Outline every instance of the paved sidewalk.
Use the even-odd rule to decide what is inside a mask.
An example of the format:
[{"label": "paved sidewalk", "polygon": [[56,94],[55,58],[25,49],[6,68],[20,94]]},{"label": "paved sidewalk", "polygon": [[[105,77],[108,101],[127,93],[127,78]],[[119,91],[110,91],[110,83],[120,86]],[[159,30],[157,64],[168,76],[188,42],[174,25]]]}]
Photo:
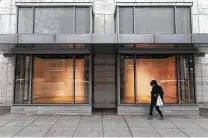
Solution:
[{"label": "paved sidewalk", "polygon": [[56,137],[54,136],[61,137],[208,137],[208,119],[199,116],[185,117],[176,117],[167,116],[164,121],[157,118],[149,120],[144,117],[140,116],[125,116],[107,115],[77,116],[45,116],[35,116],[23,115],[19,116],[15,115],[7,115],[3,116],[0,116],[0,136],[3,137]]}]

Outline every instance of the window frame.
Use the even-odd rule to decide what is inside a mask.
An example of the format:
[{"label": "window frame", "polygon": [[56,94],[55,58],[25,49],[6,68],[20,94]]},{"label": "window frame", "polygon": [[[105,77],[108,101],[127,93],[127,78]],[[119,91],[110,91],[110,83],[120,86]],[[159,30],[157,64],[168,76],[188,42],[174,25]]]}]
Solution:
[{"label": "window frame", "polygon": [[116,13],[116,14],[114,18],[115,18],[116,22],[116,29],[117,27],[116,33],[119,34],[129,34],[127,33],[120,33],[120,10],[121,8],[130,7],[133,9],[133,23],[132,25],[133,29],[133,33],[131,34],[143,34],[141,33],[136,33],[135,26],[136,28],[135,23],[135,9],[141,7],[150,7],[150,8],[152,7],[161,8],[159,7],[164,8],[173,8],[173,12],[174,16],[173,14],[174,20],[173,18],[174,22],[173,23],[174,33],[168,33],[171,34],[179,34],[177,30],[178,29],[177,26],[177,17],[176,12],[177,14],[177,8],[189,8],[190,10],[189,14],[190,22],[190,33],[194,32],[193,31],[193,26],[192,9],[192,5],[187,4],[186,6],[186,4],[178,5],[169,3],[171,4],[163,4],[162,2],[160,6],[160,3],[156,3],[155,5],[153,4],[145,4],[144,2],[144,5],[140,4],[142,5],[135,4],[137,5],[132,4],[128,4],[124,5],[124,4],[117,5],[116,10],[115,9]]},{"label": "window frame", "polygon": [[[190,58],[194,59],[194,56],[193,54],[165,54],[168,55],[173,55],[175,57],[176,67],[175,65],[176,71],[176,80],[177,78],[176,87],[177,103],[165,103],[168,105],[181,105],[179,104],[187,105],[191,105],[196,104],[196,92],[195,81],[195,77],[192,83],[194,84],[193,93],[194,97],[194,101],[193,103],[189,103],[185,102],[186,103],[181,103],[181,99],[180,95],[181,91],[180,92],[181,87],[180,82],[180,66],[179,64],[180,56],[186,56]],[[121,89],[121,85],[120,84],[118,93],[119,97],[120,100],[119,105],[147,105],[150,103],[138,103],[137,100],[135,100],[137,98],[135,94],[137,93],[137,91],[135,88],[134,91],[134,103],[127,103],[123,102],[122,104],[122,101],[124,97],[121,97],[122,93]],[[118,54],[120,58],[119,61],[120,68],[121,68],[121,64],[122,60],[121,57],[130,56],[134,57],[135,58],[131,58],[134,60],[134,83],[137,84],[136,81],[135,77],[136,75],[136,69],[135,61],[136,61],[135,57],[138,56],[143,56],[140,54]],[[122,69],[119,73],[120,77],[118,81],[121,83],[121,78],[122,80],[121,73],[124,73],[122,72],[120,72],[126,69]],[[195,76],[195,66],[193,66],[193,77]],[[191,93],[191,91],[189,91],[189,96]],[[191,74],[189,73],[188,75],[190,76]],[[193,65],[194,65],[194,60],[193,61]],[[190,70],[190,68],[187,69]],[[134,87],[137,88],[137,86]],[[160,53],[159,55],[161,55]]]},{"label": "window frame", "polygon": [[[36,34],[35,31],[35,9],[38,8],[67,8],[67,7],[75,9],[73,11],[73,26],[72,30],[73,32],[72,34],[62,34],[64,35],[73,35],[78,34],[74,31],[76,31],[76,9],[83,8],[89,8],[89,13],[90,11],[89,16],[90,14],[89,21],[89,28],[90,28],[88,33],[81,33],[84,34],[92,34],[94,29],[93,24],[92,24],[94,21],[94,16],[93,9],[92,5],[75,5],[71,4],[73,5],[60,5],[62,6],[58,5],[57,6],[53,5],[48,5],[44,6],[46,5],[40,6],[42,5],[34,6],[36,5],[32,6],[30,6],[24,5],[26,6],[19,5],[21,6],[17,5],[17,8],[16,13],[17,11],[16,20],[16,34],[19,34],[19,30],[18,31],[19,25],[19,9],[22,8],[31,8],[33,11],[33,15],[32,19],[33,19],[32,29],[32,33],[20,33],[21,34],[28,34],[33,35],[31,34]],[[61,34],[63,33],[54,33],[57,34]],[[40,33],[44,35],[46,33]],[[53,33],[48,33],[51,34],[55,34]]]},{"label": "window frame", "polygon": [[[17,62],[17,56],[30,56],[30,64],[29,85],[29,89],[28,94],[29,98],[29,102],[25,104],[23,103],[16,103],[15,101],[16,87],[16,83],[14,84],[14,88],[13,93],[14,91],[13,105],[18,105],[22,106],[29,105],[63,105],[91,105],[91,96],[90,98],[91,92],[91,84],[92,86],[91,79],[91,61],[92,63],[90,56],[91,58],[91,54],[81,53],[82,54],[78,53],[79,54],[74,53],[76,54],[69,54],[72,56],[73,62],[73,87],[73,103],[54,103],[49,103],[51,104],[45,103],[39,103],[41,104],[33,103],[32,100],[32,88],[33,82],[32,84],[34,73],[34,57],[38,55],[46,55],[44,54],[16,54],[15,57],[15,73],[14,82],[16,82],[16,78],[17,74],[16,70],[17,70],[16,66]],[[89,79],[88,77],[89,84],[87,90],[87,95],[84,95],[86,98],[84,103],[76,103],[75,100],[75,65],[76,55],[80,55],[84,57],[83,59],[85,60],[85,56],[89,57],[87,58],[89,63],[88,64],[88,68],[87,66],[88,71]],[[54,55],[67,55],[65,54],[53,54]],[[85,90],[84,88],[84,93],[86,93]],[[84,63],[84,67],[86,67],[85,65]],[[49,54],[49,55],[53,55],[51,54]]]}]

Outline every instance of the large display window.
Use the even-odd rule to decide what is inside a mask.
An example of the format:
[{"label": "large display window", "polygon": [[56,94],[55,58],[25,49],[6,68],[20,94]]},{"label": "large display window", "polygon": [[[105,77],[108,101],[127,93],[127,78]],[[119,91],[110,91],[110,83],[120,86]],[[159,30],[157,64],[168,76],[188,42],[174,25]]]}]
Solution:
[{"label": "large display window", "polygon": [[15,103],[18,104],[30,104],[28,103],[37,104],[85,104],[89,103],[89,64],[89,55],[76,55],[72,54],[70,55],[34,55],[30,56],[20,55],[17,56],[16,82],[15,97]]},{"label": "large display window", "polygon": [[168,104],[187,103],[195,103],[194,87],[193,60],[193,55],[121,55],[120,62],[121,68],[120,77],[121,81],[120,92],[120,98],[121,104],[146,104],[150,103],[151,99],[151,88],[150,84],[151,80],[157,80],[158,84],[163,87],[164,93],[164,102]]}]

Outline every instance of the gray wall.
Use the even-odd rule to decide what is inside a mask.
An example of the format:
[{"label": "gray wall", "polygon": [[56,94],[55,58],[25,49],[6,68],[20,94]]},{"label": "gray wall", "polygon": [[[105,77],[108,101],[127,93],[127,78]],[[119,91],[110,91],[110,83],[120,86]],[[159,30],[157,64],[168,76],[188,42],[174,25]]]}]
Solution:
[{"label": "gray wall", "polygon": [[115,108],[115,89],[116,85],[115,74],[115,56],[113,55],[95,55],[94,60],[94,107],[97,108]]}]

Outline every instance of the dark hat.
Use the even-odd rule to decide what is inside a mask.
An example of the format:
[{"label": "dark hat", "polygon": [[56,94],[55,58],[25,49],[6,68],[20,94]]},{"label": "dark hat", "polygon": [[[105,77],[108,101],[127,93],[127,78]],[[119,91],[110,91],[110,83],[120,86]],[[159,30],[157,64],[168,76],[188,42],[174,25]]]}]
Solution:
[{"label": "dark hat", "polygon": [[150,85],[157,85],[157,81],[156,80],[152,80],[150,83]]}]

